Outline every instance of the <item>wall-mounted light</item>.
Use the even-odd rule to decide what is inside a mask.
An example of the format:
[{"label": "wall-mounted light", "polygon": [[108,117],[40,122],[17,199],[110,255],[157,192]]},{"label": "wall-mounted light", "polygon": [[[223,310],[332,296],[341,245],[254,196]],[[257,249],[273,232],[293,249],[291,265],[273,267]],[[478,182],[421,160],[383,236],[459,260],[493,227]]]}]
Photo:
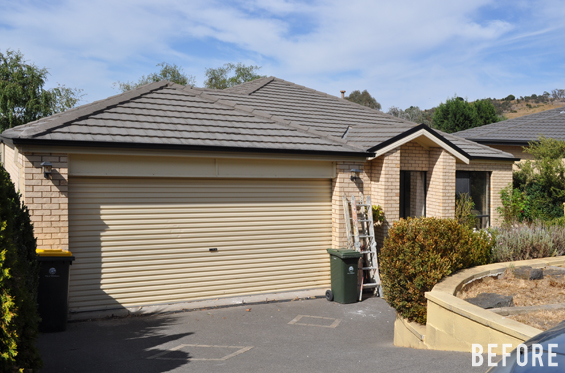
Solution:
[{"label": "wall-mounted light", "polygon": [[355,181],[360,179],[360,175],[361,171],[358,169],[351,169],[351,178],[350,176],[351,181]]},{"label": "wall-mounted light", "polygon": [[52,163],[48,161],[46,161],[41,163],[41,166],[43,170],[44,176],[45,178],[49,178],[49,176],[52,172]]}]

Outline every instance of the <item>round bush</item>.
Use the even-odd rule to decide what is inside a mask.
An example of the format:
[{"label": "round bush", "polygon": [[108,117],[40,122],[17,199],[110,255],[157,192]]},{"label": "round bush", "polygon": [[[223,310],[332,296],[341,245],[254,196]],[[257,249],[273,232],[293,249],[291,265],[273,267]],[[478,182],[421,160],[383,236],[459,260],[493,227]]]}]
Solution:
[{"label": "round bush", "polygon": [[493,241],[485,231],[474,232],[451,219],[425,218],[410,218],[397,221],[389,231],[389,235],[381,251],[380,260],[381,276],[384,296],[388,303],[404,318],[422,324],[426,323],[426,303],[425,292],[429,291],[442,279],[458,270],[471,267],[491,263]]}]

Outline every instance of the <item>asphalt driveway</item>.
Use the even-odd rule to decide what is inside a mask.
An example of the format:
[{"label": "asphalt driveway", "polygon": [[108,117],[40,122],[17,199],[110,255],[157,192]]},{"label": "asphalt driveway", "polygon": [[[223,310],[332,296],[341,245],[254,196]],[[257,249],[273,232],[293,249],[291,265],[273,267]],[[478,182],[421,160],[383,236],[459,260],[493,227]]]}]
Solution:
[{"label": "asphalt driveway", "polygon": [[39,347],[46,365],[42,372],[150,372],[353,372],[485,372],[487,367],[475,368],[471,367],[471,353],[414,350],[393,346],[394,311],[380,298],[369,298],[360,303],[345,305],[328,302],[324,299],[299,300],[166,314],[69,323],[67,331],[60,333],[42,334],[39,339]]}]

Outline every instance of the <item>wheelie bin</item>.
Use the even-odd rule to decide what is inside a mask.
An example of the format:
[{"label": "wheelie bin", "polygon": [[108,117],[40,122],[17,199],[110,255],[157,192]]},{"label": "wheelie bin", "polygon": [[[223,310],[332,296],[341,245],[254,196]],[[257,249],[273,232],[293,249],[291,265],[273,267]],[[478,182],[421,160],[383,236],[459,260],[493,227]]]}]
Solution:
[{"label": "wheelie bin", "polygon": [[326,249],[330,256],[331,282],[331,290],[326,291],[326,298],[330,301],[335,301],[339,303],[353,303],[358,301],[358,265],[359,259],[362,255],[361,253],[353,250],[343,249]]},{"label": "wheelie bin", "polygon": [[37,259],[40,265],[40,274],[38,292],[38,308],[41,319],[39,326],[40,332],[58,332],[66,330],[68,315],[69,267],[75,259],[71,252],[60,250],[45,250],[40,249],[36,250],[38,257]]}]

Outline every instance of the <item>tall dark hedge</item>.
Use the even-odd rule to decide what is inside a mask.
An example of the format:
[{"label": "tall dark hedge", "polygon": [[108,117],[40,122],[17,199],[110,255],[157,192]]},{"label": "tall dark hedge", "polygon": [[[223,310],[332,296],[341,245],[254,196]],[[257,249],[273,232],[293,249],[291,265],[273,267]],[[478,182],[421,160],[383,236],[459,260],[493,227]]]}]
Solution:
[{"label": "tall dark hedge", "polygon": [[492,256],[492,249],[494,242],[486,232],[475,233],[452,219],[426,218],[409,218],[397,221],[389,231],[389,236],[385,240],[380,257],[380,267],[384,298],[402,317],[422,324],[426,323],[426,309],[427,303],[424,292],[430,291],[442,279],[458,270],[490,263]]},{"label": "tall dark hedge", "polygon": [[0,371],[5,372],[20,371],[40,368],[42,364],[40,356],[35,344],[38,333],[39,318],[37,309],[38,267],[35,250],[36,242],[27,207],[22,204],[8,173],[0,165],[0,295],[2,303],[0,310]]}]

